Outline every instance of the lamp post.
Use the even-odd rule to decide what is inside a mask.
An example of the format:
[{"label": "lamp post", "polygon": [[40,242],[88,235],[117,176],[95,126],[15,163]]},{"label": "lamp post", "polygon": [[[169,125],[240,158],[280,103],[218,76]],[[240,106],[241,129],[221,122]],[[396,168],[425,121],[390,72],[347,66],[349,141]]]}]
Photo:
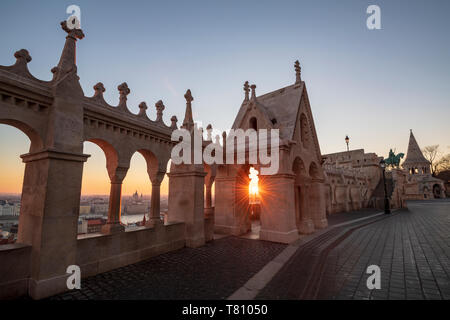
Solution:
[{"label": "lamp post", "polygon": [[347,151],[349,151],[349,139],[348,135],[346,135],[345,140],[347,147]]},{"label": "lamp post", "polygon": [[384,198],[384,212],[385,214],[389,214],[391,213],[390,209],[390,205],[389,200],[387,194],[387,190],[385,174],[386,163],[385,162],[383,158],[380,162],[380,165],[382,169],[383,173],[384,192],[385,197]]}]

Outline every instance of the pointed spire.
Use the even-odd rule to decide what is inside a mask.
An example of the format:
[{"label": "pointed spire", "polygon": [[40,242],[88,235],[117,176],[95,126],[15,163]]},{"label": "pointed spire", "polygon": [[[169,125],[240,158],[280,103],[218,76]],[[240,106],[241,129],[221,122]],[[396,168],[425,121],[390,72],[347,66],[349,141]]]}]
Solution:
[{"label": "pointed spire", "polygon": [[209,141],[212,141],[212,125],[210,124],[209,123],[206,129],[207,131],[207,139],[205,140]]},{"label": "pointed spire", "polygon": [[163,111],[165,108],[164,104],[163,104],[162,100],[159,100],[159,101],[155,103],[155,107],[157,111],[157,116],[156,121],[158,122],[162,122],[163,120]]},{"label": "pointed spire", "polygon": [[75,28],[71,29],[67,26],[67,22],[64,21],[60,23],[63,30],[67,33],[66,40],[60,59],[57,69],[56,73],[55,80],[60,79],[67,73],[72,72],[76,72],[76,41],[83,39],[85,35],[81,29],[77,29]]},{"label": "pointed spire", "polygon": [[251,90],[251,101],[256,101],[256,86],[257,85],[253,84],[250,86]]},{"label": "pointed spire", "polygon": [[249,100],[249,94],[250,90],[249,87],[249,83],[247,80],[244,84],[244,88],[245,94],[244,102],[250,101]]},{"label": "pointed spire", "polygon": [[192,102],[194,99],[192,96],[190,89],[189,88],[184,96],[186,100],[186,106],[185,117],[183,123],[183,128],[190,130],[194,125],[194,123],[192,113]]},{"label": "pointed spire", "polygon": [[404,160],[403,166],[409,167],[414,166],[416,165],[421,166],[424,164],[429,164],[429,161],[424,157],[422,152],[413,134],[412,129],[410,129],[410,135],[407,153],[405,161]]},{"label": "pointed spire", "polygon": [[298,60],[296,60],[294,65],[296,76],[296,82],[294,83],[298,84],[301,83],[301,69],[300,64]]},{"label": "pointed spire", "polygon": [[226,161],[226,156],[227,152],[226,145],[227,138],[227,134],[224,130],[222,134],[223,143],[222,147],[223,149],[223,162],[225,165]]}]

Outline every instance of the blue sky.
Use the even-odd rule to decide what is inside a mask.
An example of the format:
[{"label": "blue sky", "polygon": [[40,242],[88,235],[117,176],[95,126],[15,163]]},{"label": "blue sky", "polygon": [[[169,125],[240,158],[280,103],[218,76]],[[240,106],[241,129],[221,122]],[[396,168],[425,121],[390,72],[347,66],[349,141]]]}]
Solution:
[{"label": "blue sky", "polygon": [[[166,106],[164,117],[167,124],[174,113],[182,121],[185,104],[183,93],[190,88],[194,97],[193,111],[195,120],[222,130],[230,128],[243,98],[242,84],[247,80],[257,85],[257,95],[294,83],[295,79],[293,63],[298,58],[302,66],[302,77],[306,82],[322,153],[345,151],[344,135],[350,135],[350,147],[386,155],[391,147],[406,153],[409,129],[413,130],[420,145],[440,144],[443,153],[450,153],[450,36],[450,1],[381,1],[377,0],[305,1],[196,1],[17,1],[3,0],[0,4],[0,35],[2,40],[0,64],[7,65],[14,63],[13,53],[20,48],[28,49],[33,59],[29,66],[32,73],[42,79],[51,79],[50,69],[58,63],[65,36],[58,23],[68,16],[65,11],[68,5],[75,4],[81,8],[81,26],[87,37],[78,42],[77,60],[79,77],[86,96],[93,95],[92,86],[99,81],[104,82],[106,101],[115,106],[118,102],[117,85],[125,81],[131,89],[128,102],[131,110],[137,113],[140,101],[147,101],[150,119],[156,117],[155,102],[162,98]],[[366,25],[366,9],[371,3],[381,7],[381,30],[367,30]],[[15,130],[0,124],[0,149],[11,148],[11,141],[2,138]],[[19,133],[14,139],[26,141]]]}]

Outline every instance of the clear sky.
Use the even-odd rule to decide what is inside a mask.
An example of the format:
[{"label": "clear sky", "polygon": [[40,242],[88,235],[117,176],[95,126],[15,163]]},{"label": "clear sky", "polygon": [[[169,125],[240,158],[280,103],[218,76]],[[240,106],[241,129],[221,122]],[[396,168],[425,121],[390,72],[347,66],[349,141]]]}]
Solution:
[{"label": "clear sky", "polygon": [[[349,135],[351,149],[360,148],[386,156],[391,147],[406,154],[409,132],[412,128],[421,147],[439,143],[443,152],[450,153],[450,1],[382,1],[378,0],[276,1],[191,0],[185,1],[34,1],[2,0],[0,4],[0,65],[14,64],[13,52],[22,48],[28,49],[33,59],[29,65],[31,72],[38,78],[50,80],[50,69],[57,64],[66,37],[58,23],[67,18],[66,7],[73,3],[81,7],[81,25],[86,37],[78,42],[77,57],[78,72],[85,95],[92,96],[94,84],[100,81],[106,86],[105,98],[112,106],[118,103],[117,85],[126,81],[131,90],[128,101],[129,108],[137,114],[139,102],[147,101],[150,119],[157,117],[153,104],[161,98],[165,105],[164,118],[167,124],[172,114],[183,120],[185,102],[183,95],[188,87],[194,96],[193,111],[195,120],[222,130],[229,129],[243,99],[242,85],[246,80],[257,85],[257,96],[295,82],[293,63],[298,58],[302,66],[302,77],[306,82],[322,154],[345,150],[344,136]],[[0,125],[0,192],[20,192],[23,168],[18,156],[29,149],[27,137],[14,128]],[[110,193],[104,157],[99,148],[86,142],[85,152],[93,155],[84,168],[83,193]],[[144,159],[136,154],[123,188],[125,195],[146,188]],[[371,3],[381,7],[381,30],[368,30],[366,26],[366,9]]]}]

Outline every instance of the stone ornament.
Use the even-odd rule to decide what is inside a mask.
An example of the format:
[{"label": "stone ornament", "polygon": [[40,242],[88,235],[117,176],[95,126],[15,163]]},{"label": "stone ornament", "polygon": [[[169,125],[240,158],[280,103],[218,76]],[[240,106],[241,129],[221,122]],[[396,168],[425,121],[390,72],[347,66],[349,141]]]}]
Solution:
[{"label": "stone ornament", "polygon": [[70,37],[76,40],[78,39],[82,40],[85,36],[82,30],[81,29],[77,29],[75,28],[71,29],[67,27],[67,21],[63,21],[59,24],[61,24],[62,29],[68,33],[68,37]]},{"label": "stone ornament", "polygon": [[158,122],[162,122],[163,120],[163,112],[165,108],[164,104],[163,104],[162,100],[159,100],[159,101],[155,103],[155,107],[157,111],[157,116],[156,121]]}]

